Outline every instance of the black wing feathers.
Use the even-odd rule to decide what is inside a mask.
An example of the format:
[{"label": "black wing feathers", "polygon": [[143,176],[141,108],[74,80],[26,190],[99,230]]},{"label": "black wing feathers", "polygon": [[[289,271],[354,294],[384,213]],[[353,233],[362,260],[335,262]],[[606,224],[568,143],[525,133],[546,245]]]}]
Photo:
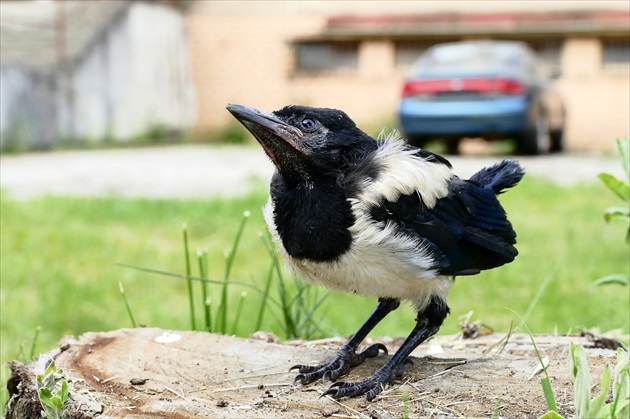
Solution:
[{"label": "black wing feathers", "polygon": [[455,177],[451,179],[447,196],[438,200],[433,208],[427,208],[419,194],[402,195],[396,202],[386,201],[371,211],[374,220],[397,223],[402,233],[413,236],[432,252],[438,271],[445,275],[471,275],[485,269],[490,269],[512,261],[518,252],[515,248],[516,234],[496,196],[501,191],[514,185],[522,178],[523,172],[516,162],[507,160],[489,168],[484,169],[466,181]]}]

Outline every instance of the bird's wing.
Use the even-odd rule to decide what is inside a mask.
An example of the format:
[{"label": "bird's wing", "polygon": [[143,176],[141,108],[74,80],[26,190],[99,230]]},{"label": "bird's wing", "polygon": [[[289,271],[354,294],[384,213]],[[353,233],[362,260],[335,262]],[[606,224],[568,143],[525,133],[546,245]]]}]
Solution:
[{"label": "bird's wing", "polygon": [[448,195],[437,200],[434,206],[429,207],[423,202],[421,191],[399,196],[396,201],[385,200],[371,209],[370,214],[374,220],[393,223],[401,233],[412,236],[432,252],[436,267],[442,275],[465,275],[476,274],[481,270],[496,267],[513,260],[517,253],[513,245],[516,235],[492,189],[481,186],[478,182],[463,180],[455,176],[448,182]]}]

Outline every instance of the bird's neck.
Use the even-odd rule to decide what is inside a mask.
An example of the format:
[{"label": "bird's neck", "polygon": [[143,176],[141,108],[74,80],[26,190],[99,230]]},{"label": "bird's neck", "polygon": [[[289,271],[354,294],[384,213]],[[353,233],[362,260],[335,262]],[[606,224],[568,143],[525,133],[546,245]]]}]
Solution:
[{"label": "bird's neck", "polygon": [[349,229],[355,221],[350,204],[347,199],[342,188],[333,180],[319,180],[315,182],[301,182],[289,188],[280,174],[276,173],[272,180],[270,193],[274,209],[273,221],[287,253],[296,258],[317,261],[333,261],[349,250],[352,241]]}]

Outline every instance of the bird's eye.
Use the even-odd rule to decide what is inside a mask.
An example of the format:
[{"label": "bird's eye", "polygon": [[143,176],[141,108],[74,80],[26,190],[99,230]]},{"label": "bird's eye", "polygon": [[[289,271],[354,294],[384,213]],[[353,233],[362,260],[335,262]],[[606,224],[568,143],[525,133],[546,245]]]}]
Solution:
[{"label": "bird's eye", "polygon": [[312,129],[316,127],[317,127],[317,121],[311,118],[307,117],[303,119],[302,118],[301,124],[303,129]]}]

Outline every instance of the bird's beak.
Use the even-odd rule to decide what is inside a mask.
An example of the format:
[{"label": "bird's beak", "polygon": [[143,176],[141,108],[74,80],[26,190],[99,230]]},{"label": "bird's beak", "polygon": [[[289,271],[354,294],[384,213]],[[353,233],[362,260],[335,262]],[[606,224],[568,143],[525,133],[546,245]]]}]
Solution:
[{"label": "bird's beak", "polygon": [[299,154],[304,154],[304,151],[295,140],[303,137],[302,132],[298,129],[281,120],[272,113],[264,112],[254,108],[236,104],[229,104],[226,109],[242,124],[248,129],[260,144],[279,170],[283,169],[283,162],[291,161],[291,156],[295,157],[296,150]]}]

